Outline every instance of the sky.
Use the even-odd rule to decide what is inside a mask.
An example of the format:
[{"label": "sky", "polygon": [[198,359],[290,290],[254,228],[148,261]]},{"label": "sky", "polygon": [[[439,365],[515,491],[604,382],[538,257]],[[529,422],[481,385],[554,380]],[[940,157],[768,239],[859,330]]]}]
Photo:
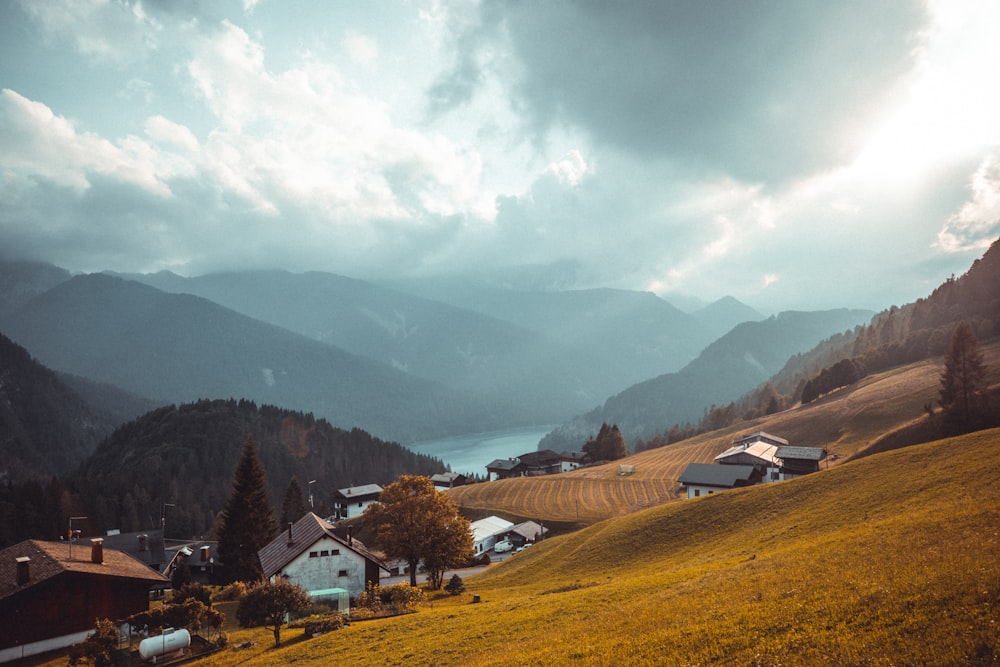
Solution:
[{"label": "sky", "polygon": [[254,268],[327,271],[364,279],[402,279],[463,272],[541,275],[558,288],[609,287],[652,291],[680,304],[732,296],[765,312],[851,307],[879,310],[925,296],[950,275],[961,275],[1000,234],[1000,6],[996,0],[682,1],[300,0],[1,0],[0,5],[0,256],[48,261],[73,271],[203,273]]}]

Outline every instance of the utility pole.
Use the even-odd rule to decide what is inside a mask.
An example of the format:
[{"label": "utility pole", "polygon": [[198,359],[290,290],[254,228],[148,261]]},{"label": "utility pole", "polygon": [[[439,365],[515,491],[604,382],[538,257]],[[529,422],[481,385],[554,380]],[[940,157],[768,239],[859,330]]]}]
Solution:
[{"label": "utility pole", "polygon": [[[69,559],[72,560],[72,548],[74,537],[73,520],[81,521],[89,518],[86,516],[77,516],[75,517],[70,517],[69,519],[68,542],[69,540]],[[77,534],[81,531],[76,531]]]}]

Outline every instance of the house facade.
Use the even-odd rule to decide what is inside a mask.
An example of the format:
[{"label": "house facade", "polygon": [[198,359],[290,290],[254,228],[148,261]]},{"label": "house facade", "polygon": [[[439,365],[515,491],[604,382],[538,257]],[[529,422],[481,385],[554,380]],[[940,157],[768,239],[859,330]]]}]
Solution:
[{"label": "house facade", "polygon": [[576,451],[564,451],[560,453],[560,472],[568,472],[579,468],[583,466],[587,456],[584,452]]},{"label": "house facade", "polygon": [[361,516],[367,507],[378,499],[383,489],[379,484],[368,484],[360,486],[350,487],[336,490],[334,494],[335,511],[334,520],[342,520],[355,518]]},{"label": "house facade", "polygon": [[352,598],[364,591],[368,583],[378,583],[382,572],[389,573],[387,565],[348,532],[346,536],[339,534],[329,522],[309,512],[258,552],[265,579],[274,580],[279,577],[286,578],[311,593],[345,590]]},{"label": "house facade", "polygon": [[104,538],[94,538],[89,544],[27,540],[0,551],[0,663],[65,647],[82,641],[94,630],[95,618],[119,620],[148,609],[150,589],[166,584],[166,578],[145,564],[118,550],[104,548]]},{"label": "house facade", "polygon": [[723,490],[753,485],[760,482],[763,474],[760,468],[756,466],[735,464],[723,465],[699,463],[689,463],[678,480],[683,491],[686,491],[687,498],[693,498],[712,494]]},{"label": "house facade", "polygon": [[573,465],[572,461],[564,462],[564,456],[552,450],[546,449],[525,453],[515,458],[503,459],[497,459],[486,466],[489,481],[517,477],[547,475],[563,472],[564,466]]},{"label": "house facade", "polygon": [[449,472],[445,473],[439,473],[432,476],[431,480],[435,488],[439,491],[446,491],[452,488],[464,485],[468,482],[468,478],[460,473]]}]

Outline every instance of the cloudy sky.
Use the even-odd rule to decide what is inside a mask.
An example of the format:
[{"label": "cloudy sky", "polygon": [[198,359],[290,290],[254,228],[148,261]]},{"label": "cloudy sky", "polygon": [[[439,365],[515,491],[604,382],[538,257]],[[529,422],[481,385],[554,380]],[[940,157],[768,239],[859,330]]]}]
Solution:
[{"label": "cloudy sky", "polygon": [[48,261],[75,271],[174,271],[186,275],[240,268],[324,270],[362,278],[414,276],[525,265],[558,265],[563,287],[609,286],[695,296],[707,302],[730,294],[766,312],[848,306],[878,309],[922,297],[949,275],[962,273],[1000,233],[1000,7],[996,0],[711,2],[422,0],[362,1],[30,0],[0,2],[0,254]]}]

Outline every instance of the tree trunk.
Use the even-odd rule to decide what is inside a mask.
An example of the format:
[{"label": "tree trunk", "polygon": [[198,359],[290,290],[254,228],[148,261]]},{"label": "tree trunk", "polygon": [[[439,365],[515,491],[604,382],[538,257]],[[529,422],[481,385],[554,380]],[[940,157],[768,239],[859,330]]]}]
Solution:
[{"label": "tree trunk", "polygon": [[419,564],[419,560],[410,560],[408,562],[410,573],[410,584],[413,588],[417,586],[417,582],[416,578],[417,574],[417,569]]}]

